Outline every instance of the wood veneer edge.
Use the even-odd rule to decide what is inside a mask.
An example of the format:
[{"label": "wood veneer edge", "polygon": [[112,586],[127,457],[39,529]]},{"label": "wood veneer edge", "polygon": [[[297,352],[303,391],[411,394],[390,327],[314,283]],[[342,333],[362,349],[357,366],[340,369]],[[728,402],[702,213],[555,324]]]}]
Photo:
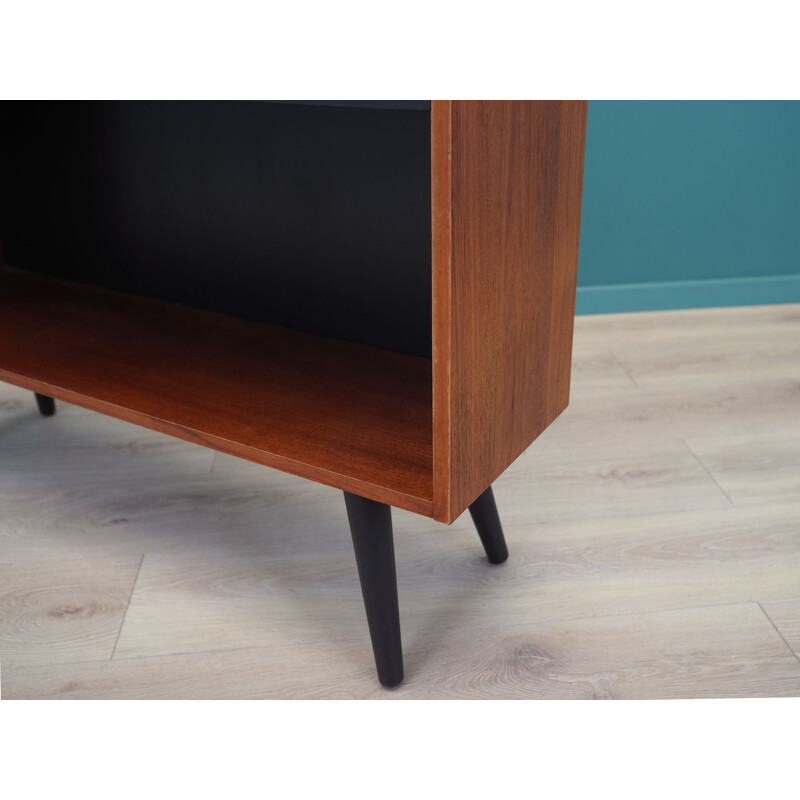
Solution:
[{"label": "wood veneer edge", "polygon": [[433,515],[433,505],[431,501],[344,475],[265,451],[192,429],[111,403],[0,368],[0,380],[36,392],[115,418],[250,461],[339,489],[356,493],[368,498],[429,517]]},{"label": "wood veneer edge", "polygon": [[431,106],[432,254],[432,311],[433,453],[433,516],[437,521],[449,523],[453,521],[451,501],[452,423],[451,367],[452,349],[452,100],[433,100]]}]

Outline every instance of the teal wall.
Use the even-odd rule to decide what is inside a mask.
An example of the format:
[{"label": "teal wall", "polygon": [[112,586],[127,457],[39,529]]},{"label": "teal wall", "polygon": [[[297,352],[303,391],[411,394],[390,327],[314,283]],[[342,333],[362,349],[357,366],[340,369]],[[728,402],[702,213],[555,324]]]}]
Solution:
[{"label": "teal wall", "polygon": [[589,103],[579,268],[578,313],[778,302],[800,302],[800,101],[593,101]]}]

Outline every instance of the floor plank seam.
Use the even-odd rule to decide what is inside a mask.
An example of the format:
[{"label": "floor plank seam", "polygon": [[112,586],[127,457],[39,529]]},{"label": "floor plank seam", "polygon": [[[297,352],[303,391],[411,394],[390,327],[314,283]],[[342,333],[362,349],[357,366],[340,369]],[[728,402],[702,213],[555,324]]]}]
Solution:
[{"label": "floor plank seam", "polygon": [[[17,664],[3,668],[3,672],[19,672],[29,670],[36,670],[60,667],[77,667],[88,666],[98,664],[107,664],[111,661],[105,657],[101,659],[90,659],[78,661],[52,662],[48,662],[25,664]],[[115,663],[120,661],[125,659],[115,659]]]},{"label": "floor plank seam", "polygon": [[708,468],[694,451],[691,447],[686,439],[680,439],[701,467],[723,495],[724,495],[732,507],[736,507],[736,505],[726,491],[721,486],[711,473]]},{"label": "floor plank seam", "polygon": [[128,601],[126,605],[111,654],[109,658],[109,661],[113,660],[115,653],[128,611],[130,607],[132,600],[145,555],[146,554],[142,554],[139,563],[132,585]]},{"label": "floor plank seam", "polygon": [[[530,531],[532,526],[554,528],[562,527],[569,528],[576,524],[585,523],[595,520],[610,522],[616,520],[640,520],[655,519],[666,516],[676,517],[689,516],[697,516],[698,509],[684,509],[680,510],[646,511],[641,513],[627,514],[614,514],[610,516],[604,516],[600,513],[587,518],[579,517],[576,521],[564,520],[547,520],[528,522],[514,522],[504,523],[503,527],[506,533],[515,529]],[[717,513],[721,515],[728,515],[737,510],[763,506],[775,507],[786,506],[790,508],[797,506],[797,502],[792,500],[786,500],[779,502],[755,503],[714,508],[701,509],[700,513]],[[471,535],[471,531],[465,526],[461,528],[451,528],[451,532],[466,535]],[[481,551],[475,550],[477,556],[481,557]]]},{"label": "floor plank seam", "polygon": [[[605,513],[601,510],[596,511],[590,516],[577,516],[572,520],[561,517],[538,519],[533,519],[529,522],[504,522],[504,529],[507,531],[534,527],[543,528],[569,527],[577,524],[595,521],[610,522],[616,520],[644,520],[666,516],[687,516],[700,513],[714,513],[727,514],[733,510],[747,508],[759,505],[769,506],[778,505],[774,503],[735,505],[730,505],[719,507],[705,505],[699,508],[681,509],[682,510],[666,509],[627,514],[615,512]],[[469,530],[465,527],[452,530],[464,535],[469,535]],[[790,506],[795,505],[794,501],[788,500],[782,504]],[[480,557],[480,551],[476,550],[476,554]]]},{"label": "floor plank seam", "polygon": [[[700,605],[680,606],[668,608],[649,609],[607,614],[559,617],[550,617],[536,620],[528,624],[526,629],[534,629],[538,627],[560,623],[571,623],[613,619],[695,611],[751,605],[756,601],[748,599],[738,600],[739,601]],[[515,629],[523,627],[523,623],[515,622],[507,623],[488,623],[481,625],[459,625],[459,631],[477,631]],[[436,631],[425,632],[420,630],[419,635],[424,636],[433,635]]]},{"label": "floor plank seam", "polygon": [[626,366],[614,352],[611,348],[606,348],[611,355],[614,360],[622,369],[637,389],[641,390],[641,387],[634,377],[630,372]]},{"label": "floor plank seam", "polygon": [[[588,616],[547,618],[533,622],[526,626],[516,622],[504,624],[490,624],[459,627],[459,632],[467,633],[486,631],[520,630],[524,627],[526,631],[534,631],[538,628],[560,623],[572,623],[598,621],[634,617],[697,611],[751,605],[759,602],[751,600],[742,600],[736,602],[647,610]],[[312,646],[329,642],[311,638],[267,646],[261,645],[201,650],[192,650],[124,656],[113,658],[113,663],[211,655],[221,655],[241,652],[264,651],[279,651],[300,646]],[[103,663],[108,663],[112,659],[93,660],[21,665],[6,668],[10,670],[20,670]],[[440,635],[434,630],[419,630],[417,635],[403,640],[409,646],[419,638]],[[350,642],[363,640],[363,635],[355,635],[337,638],[335,642]]]},{"label": "floor plank seam", "polygon": [[[57,559],[60,565],[68,565],[74,562],[101,561],[108,561],[112,562],[123,561],[127,559],[132,559],[137,556],[141,557],[141,550],[131,552],[127,552],[121,551],[116,553],[110,554],[95,555],[91,554],[85,555],[76,555]],[[0,562],[0,566],[13,567],[38,564],[43,564],[52,563],[54,559],[52,554],[44,554],[40,558],[22,559],[11,561]]]},{"label": "floor plank seam", "polygon": [[764,608],[760,601],[756,601],[758,606],[775,631],[784,643],[790,652],[800,664],[800,656],[789,644],[777,626]]},{"label": "floor plank seam", "polygon": [[[227,655],[237,653],[255,652],[262,651],[267,652],[289,650],[304,646],[314,646],[321,643],[316,640],[300,640],[276,645],[254,645],[221,649],[197,650],[190,650],[171,653],[155,653],[144,655],[137,655],[123,656],[110,659],[94,659],[82,661],[54,662],[49,662],[38,664],[22,664],[6,667],[3,671],[16,671],[46,669],[54,667],[75,667],[98,664],[120,664],[124,662],[156,660],[184,657]],[[337,643],[347,643],[364,640],[363,636],[352,635],[345,638],[336,638]]]}]

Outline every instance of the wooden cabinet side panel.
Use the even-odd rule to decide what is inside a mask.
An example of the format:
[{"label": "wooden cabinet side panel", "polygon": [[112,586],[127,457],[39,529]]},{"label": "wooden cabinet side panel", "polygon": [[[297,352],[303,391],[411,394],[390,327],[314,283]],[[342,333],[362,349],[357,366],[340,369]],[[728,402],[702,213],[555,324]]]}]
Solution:
[{"label": "wooden cabinet side panel", "polygon": [[[578,253],[586,109],[583,101],[454,101],[449,105],[450,149],[447,165],[437,155],[437,141],[447,133],[432,109],[434,173],[449,179],[449,251],[446,259],[434,245],[434,517],[450,523],[525,450],[538,435],[566,408],[568,400]],[[443,191],[434,178],[434,220],[443,218]]]}]

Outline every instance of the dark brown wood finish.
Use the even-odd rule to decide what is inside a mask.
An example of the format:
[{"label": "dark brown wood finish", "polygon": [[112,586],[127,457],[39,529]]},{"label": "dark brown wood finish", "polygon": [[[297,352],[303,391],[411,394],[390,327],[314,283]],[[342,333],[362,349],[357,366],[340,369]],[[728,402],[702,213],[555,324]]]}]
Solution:
[{"label": "dark brown wood finish", "polygon": [[586,113],[586,102],[490,101],[432,101],[433,285],[434,518],[451,523],[479,496],[568,405],[578,248]]},{"label": "dark brown wood finish", "polygon": [[0,380],[275,468],[424,515],[432,516],[431,363],[429,359],[404,355],[161,302],[83,286],[0,267]]}]

